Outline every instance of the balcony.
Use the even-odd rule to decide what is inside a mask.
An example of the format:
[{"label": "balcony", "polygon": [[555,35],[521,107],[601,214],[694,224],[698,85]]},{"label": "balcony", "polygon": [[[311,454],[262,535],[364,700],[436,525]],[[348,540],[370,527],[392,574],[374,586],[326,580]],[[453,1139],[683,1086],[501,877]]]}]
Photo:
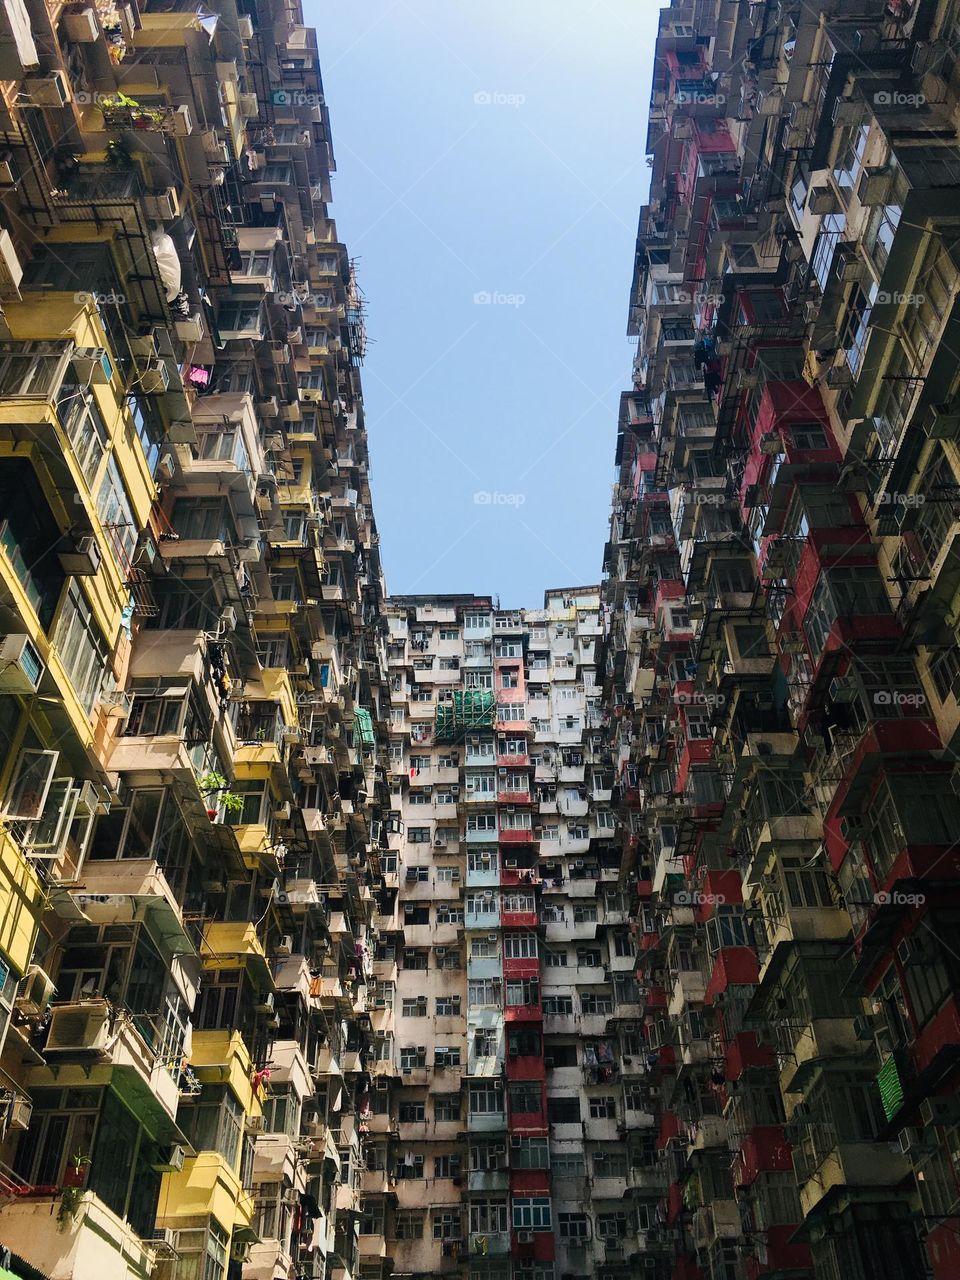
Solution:
[{"label": "balcony", "polygon": [[74,1214],[58,1230],[56,1214],[60,1192],[53,1196],[17,1198],[0,1208],[0,1243],[44,1276],[74,1277],[95,1276],[100,1280],[129,1280],[132,1275],[146,1276],[152,1271],[156,1260],[148,1245],[134,1232],[129,1223],[110,1210],[97,1195],[88,1191],[82,1194]]},{"label": "balcony", "polygon": [[159,1018],[114,1009],[106,999],[97,998],[53,1005],[43,1051],[47,1065],[29,1068],[27,1080],[32,1089],[73,1082],[108,1079],[132,1108],[149,1113],[155,1126],[173,1141],[178,1134],[174,1124],[179,1100],[178,1082],[183,1054],[182,1043],[165,1038],[165,1029]]},{"label": "balcony", "polygon": [[859,1059],[872,1060],[874,1048],[873,1042],[866,1043],[858,1037],[850,1016],[813,1017],[802,1027],[789,1027],[789,1038],[793,1041],[791,1052],[781,1054],[781,1089],[785,1092],[795,1092],[803,1089],[805,1083],[820,1069],[831,1063],[845,1060],[851,1066]]},{"label": "balcony", "polygon": [[511,1236],[509,1231],[488,1233],[480,1232],[471,1232],[469,1239],[469,1254],[471,1258],[479,1256],[502,1257],[509,1255],[511,1247]]}]

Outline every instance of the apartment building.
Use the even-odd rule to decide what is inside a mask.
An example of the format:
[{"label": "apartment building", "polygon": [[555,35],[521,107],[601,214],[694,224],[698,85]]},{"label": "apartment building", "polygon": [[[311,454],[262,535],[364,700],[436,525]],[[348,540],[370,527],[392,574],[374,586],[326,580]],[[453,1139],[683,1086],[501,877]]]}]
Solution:
[{"label": "apartment building", "polygon": [[627,1276],[655,1216],[659,1179],[640,1039],[636,962],[611,808],[613,781],[595,672],[595,645],[601,633],[599,590],[592,587],[547,591],[542,610],[502,611],[489,596],[390,597],[387,644],[391,699],[390,760],[391,807],[401,821],[382,866],[396,889],[395,933],[383,914],[374,962],[377,1078],[373,1106],[382,1118],[366,1165],[387,1175],[362,1200],[360,1255],[390,1253],[395,1274],[462,1273],[502,1280],[513,1274],[539,1280],[567,1272]]},{"label": "apartment building", "polygon": [[628,323],[637,345],[632,387],[621,398],[613,511],[604,566],[604,634],[596,661],[609,717],[626,885],[631,876],[645,1057],[656,1117],[656,1148],[666,1187],[643,1266],[665,1277],[885,1280],[958,1275],[956,907],[957,861],[957,375],[955,366],[958,4],[941,2],[741,3],[698,0],[661,11],[647,146],[653,168],[650,201],[641,211]]},{"label": "apartment building", "polygon": [[3,5],[0,65],[0,924],[0,1246],[16,1276],[264,1280],[357,1275],[361,1153],[370,1111],[371,1024],[367,1010],[388,805],[383,583],[370,500],[360,372],[365,343],[362,294],[328,208],[333,161],[314,33],[296,3]]}]

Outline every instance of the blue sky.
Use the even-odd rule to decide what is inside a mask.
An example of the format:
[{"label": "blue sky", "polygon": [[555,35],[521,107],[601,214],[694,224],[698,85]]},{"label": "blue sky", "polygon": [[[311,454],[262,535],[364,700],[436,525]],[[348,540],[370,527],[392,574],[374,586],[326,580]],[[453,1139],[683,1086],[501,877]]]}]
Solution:
[{"label": "blue sky", "polygon": [[368,300],[368,350],[363,375],[374,501],[389,589],[393,594],[459,591],[499,594],[503,607],[539,606],[545,587],[598,582],[610,499],[619,391],[628,387],[632,352],[624,333],[638,211],[650,183],[644,147],[657,7],[653,0],[369,0],[305,11],[316,26],[337,162],[332,209]]}]

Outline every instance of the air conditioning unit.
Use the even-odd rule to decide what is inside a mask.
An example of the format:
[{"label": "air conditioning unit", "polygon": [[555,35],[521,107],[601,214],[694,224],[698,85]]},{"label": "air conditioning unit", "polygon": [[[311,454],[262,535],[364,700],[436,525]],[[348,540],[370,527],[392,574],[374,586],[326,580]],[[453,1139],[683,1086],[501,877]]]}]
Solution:
[{"label": "air conditioning unit", "polygon": [[256,1006],[257,1013],[273,1013],[275,1005],[275,998],[273,992],[267,992],[262,995]]},{"label": "air conditioning unit", "polygon": [[274,810],[274,819],[279,822],[286,822],[290,820],[292,811],[290,801],[285,801]]},{"label": "air conditioning unit", "polygon": [[65,14],[63,18],[63,28],[68,40],[76,43],[91,44],[96,42],[99,36],[100,30],[95,9],[91,6],[82,8],[78,11]]},{"label": "air conditioning unit", "polygon": [[157,395],[165,393],[169,387],[170,376],[166,363],[161,359],[153,359],[148,362],[144,368],[135,375],[135,387],[147,395]]},{"label": "air conditioning unit", "polygon": [[181,1172],[184,1166],[186,1154],[184,1146],[173,1144],[163,1152],[161,1158],[152,1168],[158,1172]]},{"label": "air conditioning unit", "polygon": [[238,95],[238,107],[241,115],[248,119],[255,117],[259,114],[259,106],[257,94],[248,92],[243,92]]},{"label": "air conditioning unit", "polygon": [[534,1243],[534,1233],[531,1231],[519,1231],[516,1236],[518,1245],[528,1245]]},{"label": "air conditioning unit", "polygon": [[891,198],[894,182],[894,175],[893,170],[887,167],[865,168],[861,176],[858,188],[858,199],[861,204],[871,206],[888,204]]},{"label": "air conditioning unit", "polygon": [[76,538],[71,549],[58,552],[58,559],[61,567],[65,573],[76,576],[94,576],[98,571],[102,560],[100,547],[95,537],[90,535]]},{"label": "air conditioning unit", "polygon": [[833,214],[839,211],[840,203],[839,198],[835,190],[828,184],[811,188],[808,200],[808,207],[811,213],[819,216]]},{"label": "air conditioning unit", "polygon": [[43,1051],[46,1057],[61,1055],[99,1056],[104,1050],[109,1036],[109,1008],[104,1000],[92,1000],[58,1005],[52,1009],[47,1038]]},{"label": "air conditioning unit", "polygon": [[25,1130],[29,1128],[33,1110],[33,1101],[23,1094],[15,1094],[9,1111],[8,1122],[9,1128],[17,1130]]},{"label": "air conditioning unit", "polygon": [[175,187],[169,187],[161,192],[149,193],[143,197],[145,212],[149,218],[160,221],[171,221],[180,216],[180,209],[178,193]]},{"label": "air conditioning unit", "polygon": [[254,31],[252,18],[246,15],[242,15],[237,18],[237,28],[238,34],[241,40],[248,41],[253,39]]},{"label": "air conditioning unit", "polygon": [[275,954],[280,957],[289,957],[293,952],[293,935],[284,935],[280,941],[276,948]]},{"label": "air conditioning unit", "polygon": [[14,1003],[17,1012],[28,1017],[35,1017],[43,1015],[48,1007],[55,991],[55,987],[51,978],[37,965],[30,965],[20,984]]},{"label": "air conditioning unit", "polygon": [[938,1136],[934,1133],[917,1127],[907,1127],[900,1132],[899,1137],[900,1150],[903,1155],[909,1154],[918,1155],[935,1150],[938,1142]]},{"label": "air conditioning unit", "polygon": [[0,642],[0,692],[5,693],[29,694],[37,691],[45,670],[45,665],[30,638],[26,634],[13,633],[5,636]]},{"label": "air conditioning unit", "polygon": [[833,117],[833,124],[839,128],[850,126],[858,126],[866,122],[869,116],[869,112],[866,102],[860,99],[852,99],[838,98],[834,104]]},{"label": "air conditioning unit", "polygon": [[71,97],[69,80],[65,72],[56,69],[47,75],[28,77],[22,82],[23,92],[28,100],[28,105],[52,108],[61,108],[69,104]]},{"label": "air conditioning unit", "polygon": [[79,347],[74,350],[71,360],[72,369],[80,386],[86,388],[92,384],[107,385],[112,377],[113,367],[107,352],[104,348]]},{"label": "air conditioning unit", "polygon": [[173,131],[175,136],[181,137],[190,135],[193,131],[193,124],[190,109],[187,104],[181,104],[176,109],[172,117]]},{"label": "air conditioning unit", "polygon": [[960,1118],[960,1100],[955,1096],[937,1096],[924,1099],[920,1105],[920,1114],[924,1125],[928,1127],[938,1125],[948,1125],[955,1124]]},{"label": "air conditioning unit", "polygon": [[512,1149],[520,1149],[523,1145],[523,1139],[521,1134],[512,1134],[510,1137],[510,1145]]},{"label": "air conditioning unit", "polygon": [[760,452],[769,455],[775,455],[781,452],[783,445],[782,438],[779,432],[773,431],[761,433],[758,441]]}]

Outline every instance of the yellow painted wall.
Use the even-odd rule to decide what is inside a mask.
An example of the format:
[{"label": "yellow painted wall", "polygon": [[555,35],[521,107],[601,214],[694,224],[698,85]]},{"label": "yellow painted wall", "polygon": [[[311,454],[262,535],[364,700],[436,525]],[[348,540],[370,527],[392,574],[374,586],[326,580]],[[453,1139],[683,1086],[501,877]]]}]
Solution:
[{"label": "yellow painted wall", "polygon": [[0,825],[0,951],[18,974],[23,975],[29,965],[35,942],[37,922],[44,896],[39,880],[22,855],[9,832]]}]

